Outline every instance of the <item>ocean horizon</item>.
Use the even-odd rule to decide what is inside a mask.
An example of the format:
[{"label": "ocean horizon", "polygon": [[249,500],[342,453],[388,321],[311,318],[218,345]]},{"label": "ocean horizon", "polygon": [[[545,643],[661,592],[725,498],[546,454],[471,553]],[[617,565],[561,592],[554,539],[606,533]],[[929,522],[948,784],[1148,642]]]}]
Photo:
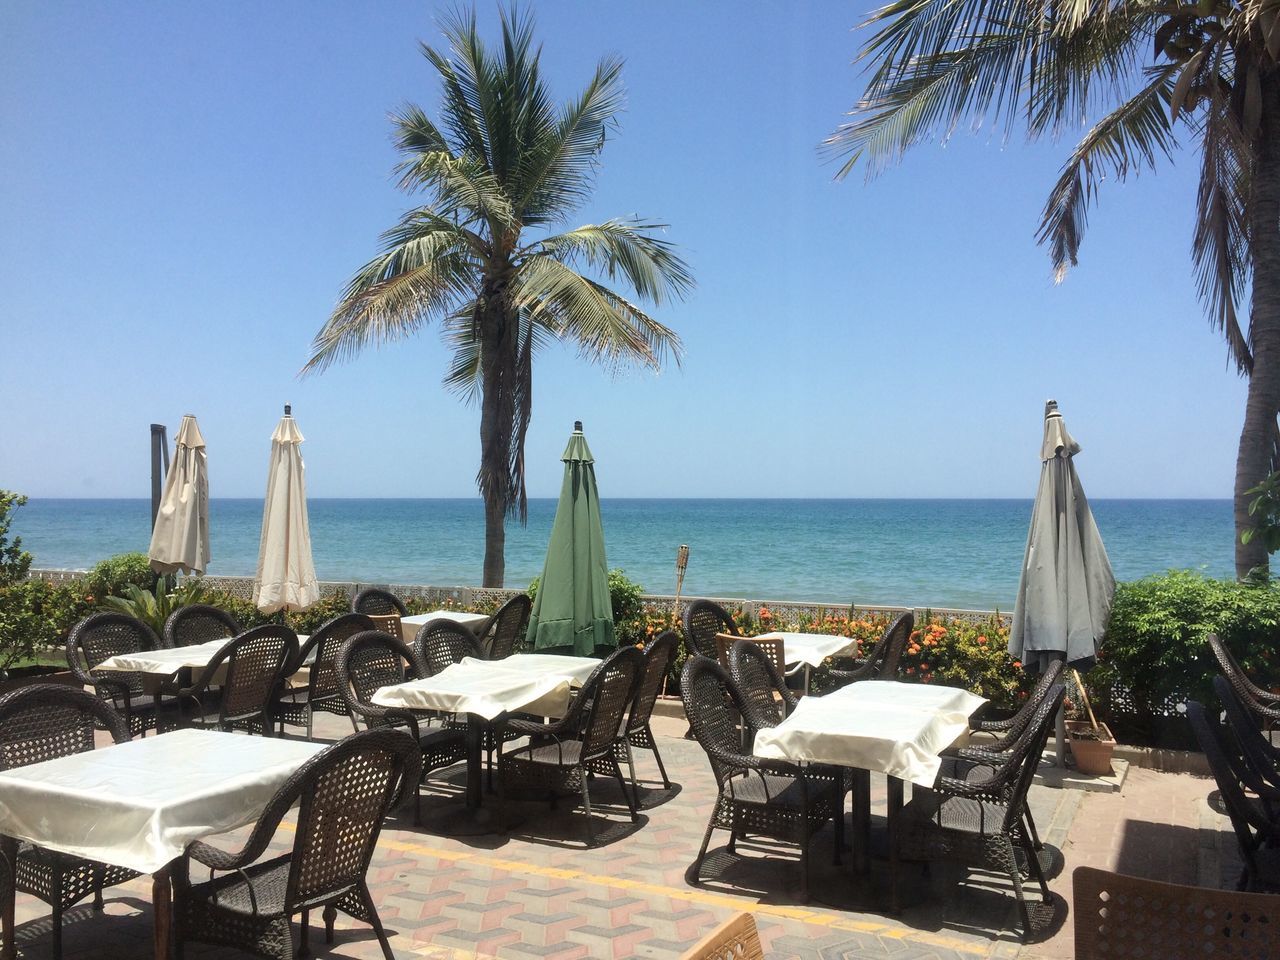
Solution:
[{"label": "ocean horizon", "polygon": [[[683,594],[779,600],[1011,610],[1015,598],[1032,499],[980,499],[606,498],[601,503],[608,561],[653,594],[674,593],[676,547],[688,543],[691,554]],[[308,501],[315,567],[321,580],[454,586],[480,584],[483,552],[483,510],[479,498],[315,498]],[[1225,500],[1099,499],[1090,501],[1117,579],[1133,579],[1171,569],[1193,569],[1224,578],[1234,575],[1232,501]],[[21,536],[38,569],[85,569],[109,555],[146,550],[149,542],[150,499],[77,499],[33,498],[13,515],[11,534]],[[211,575],[252,576],[256,569],[262,498],[213,498],[210,502]],[[508,521],[506,550],[506,586],[520,589],[540,573],[557,499],[529,499],[528,526]]]}]

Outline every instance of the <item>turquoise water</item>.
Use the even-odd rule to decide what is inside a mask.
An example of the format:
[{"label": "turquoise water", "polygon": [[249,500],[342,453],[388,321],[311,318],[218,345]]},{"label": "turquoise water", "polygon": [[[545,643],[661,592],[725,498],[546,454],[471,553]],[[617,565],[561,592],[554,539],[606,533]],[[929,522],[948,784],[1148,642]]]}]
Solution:
[{"label": "turquoise water", "polygon": [[[608,559],[653,593],[673,593],[675,549],[684,542],[692,549],[684,593],[752,598],[1012,609],[1031,508],[1031,500],[707,500],[619,499],[602,502]],[[317,499],[309,503],[315,565],[320,579],[447,585],[478,585],[482,566],[483,516],[479,499]],[[1233,575],[1231,502],[1224,500],[1099,500],[1091,503],[1118,579],[1129,579],[1172,568],[1196,568],[1221,577]],[[16,513],[13,528],[40,567],[81,569],[112,553],[146,549],[149,541],[149,500],[32,500]],[[211,500],[211,574],[252,575],[256,568],[262,501],[247,499]],[[506,555],[508,586],[521,586],[540,573],[556,500],[530,500],[528,527],[509,524]]]}]

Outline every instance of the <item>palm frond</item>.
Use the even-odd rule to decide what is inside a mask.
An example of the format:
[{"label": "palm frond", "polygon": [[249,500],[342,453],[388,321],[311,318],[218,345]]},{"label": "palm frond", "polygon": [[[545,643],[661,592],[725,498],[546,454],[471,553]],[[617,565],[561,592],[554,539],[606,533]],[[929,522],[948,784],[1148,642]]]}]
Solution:
[{"label": "palm frond", "polygon": [[1172,64],[1152,70],[1146,87],[1097,123],[1080,142],[1065,165],[1043,211],[1038,242],[1048,243],[1056,280],[1060,281],[1070,267],[1076,265],[1079,246],[1087,221],[1088,206],[1095,198],[1100,181],[1109,174],[1121,179],[1137,169],[1154,167],[1161,156],[1170,157],[1177,144],[1172,132],[1167,106],[1178,65]]},{"label": "palm frond", "polygon": [[544,238],[523,252],[529,256],[549,256],[572,265],[584,265],[604,272],[611,281],[622,277],[643,300],[660,305],[673,296],[682,297],[692,289],[694,282],[690,269],[677,252],[674,245],[653,234],[665,229],[667,225],[631,219],[612,219],[599,224],[582,225],[568,232]]}]

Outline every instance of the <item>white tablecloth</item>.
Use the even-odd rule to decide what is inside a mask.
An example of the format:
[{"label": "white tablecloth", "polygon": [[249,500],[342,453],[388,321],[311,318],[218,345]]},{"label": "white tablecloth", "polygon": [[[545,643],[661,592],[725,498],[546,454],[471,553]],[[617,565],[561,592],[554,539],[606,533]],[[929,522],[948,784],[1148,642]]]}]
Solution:
[{"label": "white tablecloth", "polygon": [[0,773],[0,833],[63,852],[151,874],[181,855],[189,842],[254,822],[276,791],[304,762],[324,748],[324,744],[188,729],[135,740]]},{"label": "white tablecloth", "polygon": [[764,634],[759,638],[777,638],[783,641],[785,663],[789,666],[802,664],[814,667],[820,666],[825,659],[856,645],[856,640],[848,637],[806,633],[777,631]]},{"label": "white tablecloth", "polygon": [[435,619],[448,619],[472,629],[481,623],[489,619],[486,615],[441,609],[423,614],[408,616],[401,619],[403,640],[407,644],[412,644],[422,626]]},{"label": "white tablecloth", "polygon": [[794,713],[775,728],[759,730],[755,740],[755,754],[762,757],[835,764],[880,772],[929,788],[935,781],[941,764],[940,753],[968,733],[968,716],[984,703],[985,699],[955,688],[879,681],[855,682],[827,696],[802,698]]},{"label": "white tablecloth", "polygon": [[134,671],[169,676],[184,668],[203,668],[231,638],[225,638],[200,644],[169,649],[158,649],[114,656],[101,662],[95,669],[122,671]]},{"label": "white tablecloth", "polygon": [[372,702],[382,706],[472,714],[491,720],[503,713],[520,710],[543,716],[561,716],[568,702],[572,688],[581,685],[601,662],[596,659],[544,654],[520,654],[498,661],[486,661],[468,657],[430,677],[382,688],[373,695]]}]

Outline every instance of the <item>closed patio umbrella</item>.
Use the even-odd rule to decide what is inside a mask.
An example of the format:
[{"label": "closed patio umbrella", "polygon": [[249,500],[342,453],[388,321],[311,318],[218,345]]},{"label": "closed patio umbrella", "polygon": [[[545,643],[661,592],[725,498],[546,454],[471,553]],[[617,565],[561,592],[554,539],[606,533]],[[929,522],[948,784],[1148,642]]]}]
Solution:
[{"label": "closed patio umbrella", "polygon": [[[1011,655],[1021,660],[1029,670],[1040,672],[1054,659],[1063,660],[1079,670],[1093,666],[1104,633],[1114,591],[1114,579],[1108,558],[1072,459],[1082,449],[1067,431],[1055,400],[1046,403],[1041,475],[1032,516],[1008,646]],[[1062,745],[1060,723],[1058,754],[1061,763]]]},{"label": "closed patio umbrella", "polygon": [[561,458],[565,464],[564,480],[551,534],[546,561],[526,634],[536,650],[553,650],[587,656],[599,649],[616,646],[594,461],[582,431],[582,423],[578,421]]},{"label": "closed patio umbrella", "polygon": [[204,573],[210,560],[207,455],[204,441],[194,416],[185,414],[176,438],[174,460],[167,476],[164,490],[155,519],[148,555],[152,569],[163,575]]},{"label": "closed patio umbrella", "polygon": [[300,452],[300,445],[304,439],[286,404],[284,415],[273,434],[260,544],[260,550],[253,600],[260,610],[269,613],[282,609],[295,610],[303,609],[319,599],[319,589],[313,565],[305,489],[305,470]]}]

